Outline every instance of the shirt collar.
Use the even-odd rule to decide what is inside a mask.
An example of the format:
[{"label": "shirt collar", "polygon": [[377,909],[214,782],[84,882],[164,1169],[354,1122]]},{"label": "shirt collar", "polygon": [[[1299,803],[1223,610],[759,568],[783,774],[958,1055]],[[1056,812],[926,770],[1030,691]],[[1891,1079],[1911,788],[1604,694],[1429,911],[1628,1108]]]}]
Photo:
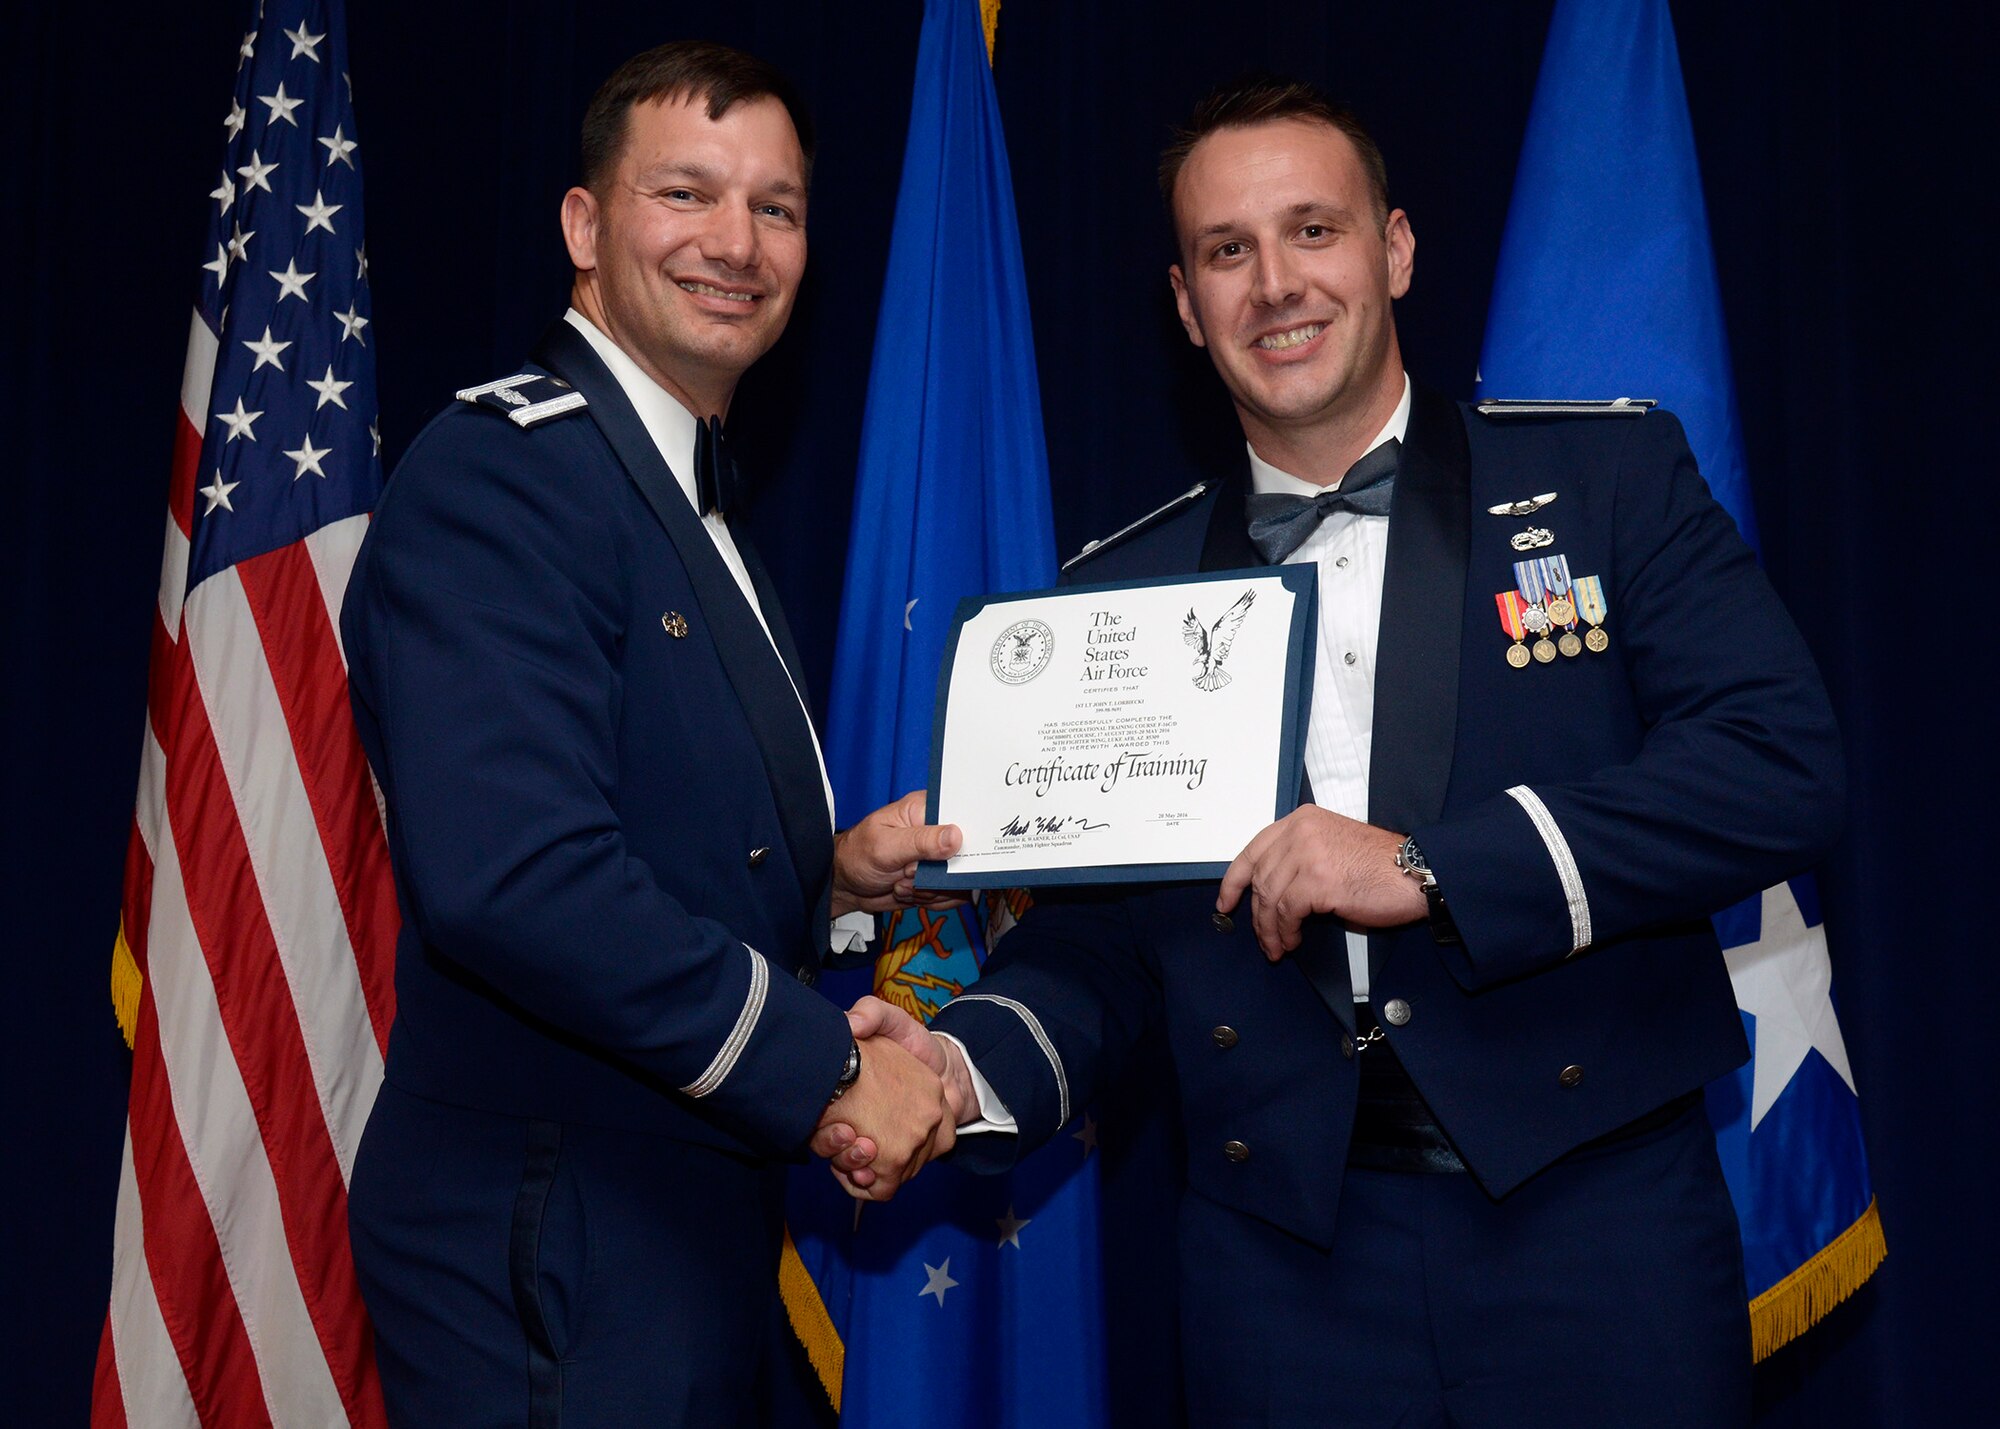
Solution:
[{"label": "shirt collar", "polygon": [[642,370],[634,360],[578,310],[572,307],[565,313],[565,320],[585,338],[623,390],[692,506],[697,504],[694,458],[698,418]]},{"label": "shirt collar", "polygon": [[[1266,462],[1247,444],[1253,491],[1312,497],[1324,491],[1338,489],[1339,482],[1323,485],[1310,482],[1286,472]],[[1369,445],[1369,451],[1391,439],[1404,440],[1412,407],[1412,385],[1406,372],[1401,398],[1391,417]]]}]

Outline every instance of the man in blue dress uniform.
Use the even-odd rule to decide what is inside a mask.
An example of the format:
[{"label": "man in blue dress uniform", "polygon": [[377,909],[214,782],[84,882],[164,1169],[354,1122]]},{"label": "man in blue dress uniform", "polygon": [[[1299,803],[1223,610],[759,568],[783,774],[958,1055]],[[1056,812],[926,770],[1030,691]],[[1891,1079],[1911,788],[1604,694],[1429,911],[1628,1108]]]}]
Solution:
[{"label": "man in blue dress uniform", "polygon": [[[1213,360],[1246,434],[1246,463],[1092,553],[1081,577],[1106,582],[1296,560],[1318,567],[1318,634],[1301,807],[1252,839],[1221,881],[1045,894],[968,994],[924,1030],[877,1003],[866,1017],[945,1072],[963,1125],[957,1160],[981,1169],[1009,1165],[1090,1100],[1145,1028],[1163,1029],[1178,1086],[1187,1165],[1179,1222],[1183,1366],[1194,1424],[1706,1426],[1748,1422],[1750,1348],[1738,1235],[1699,1091],[1747,1055],[1740,1021],[1707,913],[1814,863],[1839,830],[1844,788],[1837,734],[1812,660],[1728,517],[1709,496],[1675,418],[1639,403],[1457,405],[1405,377],[1391,307],[1410,285],[1416,244],[1407,215],[1389,207],[1380,153],[1353,117],[1307,87],[1259,80],[1212,95],[1162,165],[1181,258],[1169,274],[1184,330]],[[893,1192],[854,1145],[835,1162],[859,1194]]]},{"label": "man in blue dress uniform", "polygon": [[391,481],[354,571],[342,623],[360,732],[383,793],[403,926],[387,1074],[353,1169],[349,1223],[392,1420],[408,1425],[733,1424],[753,1420],[776,1311],[783,1161],[800,1157],[831,1102],[905,1173],[954,1139],[937,1074],[888,1041],[860,1049],[843,1014],[812,989],[846,916],[909,901],[915,861],[956,847],[956,831],[923,826],[919,794],[838,833],[798,659],[765,571],[738,529],[735,478],[719,432],[738,379],[784,329],[803,272],[811,132],[789,84],[766,64],[715,45],[679,44],[641,54],[608,80],[585,117],[582,183],[563,199],[562,228],[576,271],[570,307],[519,374],[469,389],[416,440]]}]

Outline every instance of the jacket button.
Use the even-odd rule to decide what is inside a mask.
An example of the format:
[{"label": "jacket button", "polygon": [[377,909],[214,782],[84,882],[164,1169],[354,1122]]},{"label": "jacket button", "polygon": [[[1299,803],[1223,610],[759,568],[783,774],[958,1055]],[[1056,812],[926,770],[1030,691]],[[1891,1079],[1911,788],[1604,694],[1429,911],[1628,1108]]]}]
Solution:
[{"label": "jacket button", "polygon": [[1212,1029],[1211,1038],[1215,1046],[1225,1050],[1234,1047],[1239,1041],[1238,1035],[1233,1028],[1223,1025]]},{"label": "jacket button", "polygon": [[1382,1008],[1382,1018],[1391,1025],[1399,1027],[1406,1025],[1411,1020],[1412,1010],[1408,1002],[1400,998],[1391,998]]},{"label": "jacket button", "polygon": [[1213,928],[1218,932],[1227,934],[1233,930],[1233,920],[1228,914],[1218,911],[1211,914],[1210,922]]},{"label": "jacket button", "polygon": [[1344,1058],[1351,1060],[1355,1055],[1355,1043],[1352,1036],[1344,1034],[1341,1038],[1341,1052]]},{"label": "jacket button", "polygon": [[1581,1066],[1572,1064],[1563,1068],[1559,1074],[1559,1083],[1566,1088],[1572,1088],[1578,1085],[1583,1078],[1583,1070]]},{"label": "jacket button", "polygon": [[1222,1150],[1225,1157],[1230,1161],[1236,1163],[1244,1163],[1249,1157],[1249,1149],[1245,1143],[1235,1140],[1231,1140],[1224,1143]]},{"label": "jacket button", "polygon": [[769,846],[760,846],[749,851],[748,858],[748,867],[756,868],[762,865],[770,853]]},{"label": "jacket button", "polygon": [[798,981],[808,987],[814,986],[818,980],[818,969],[809,963],[798,967],[795,975]]}]

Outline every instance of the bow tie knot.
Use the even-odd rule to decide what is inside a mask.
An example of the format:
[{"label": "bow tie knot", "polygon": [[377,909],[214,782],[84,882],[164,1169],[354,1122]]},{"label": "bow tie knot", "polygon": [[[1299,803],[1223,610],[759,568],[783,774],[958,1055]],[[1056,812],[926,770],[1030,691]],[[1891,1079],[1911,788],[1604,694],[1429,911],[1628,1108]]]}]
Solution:
[{"label": "bow tie knot", "polygon": [[1370,450],[1347,471],[1338,487],[1310,497],[1276,493],[1253,493],[1247,500],[1249,538],[1269,564],[1280,564],[1303,544],[1329,515],[1336,511],[1350,511],[1360,515],[1387,516],[1390,511],[1401,443],[1393,437]]},{"label": "bow tie knot", "polygon": [[705,517],[712,512],[724,516],[741,508],[743,494],[740,473],[726,447],[720,417],[711,416],[697,423],[694,459],[698,514]]}]

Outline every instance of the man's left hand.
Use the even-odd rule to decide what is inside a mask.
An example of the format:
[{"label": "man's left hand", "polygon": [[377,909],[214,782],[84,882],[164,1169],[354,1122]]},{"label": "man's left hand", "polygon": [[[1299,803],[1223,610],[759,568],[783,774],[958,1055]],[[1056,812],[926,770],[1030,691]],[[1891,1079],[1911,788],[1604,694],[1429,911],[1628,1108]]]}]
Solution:
[{"label": "man's left hand", "polygon": [[1219,912],[1232,913],[1246,889],[1252,894],[1251,915],[1258,942],[1268,960],[1275,962],[1300,945],[1303,919],[1314,914],[1331,914],[1363,929],[1393,927],[1423,919],[1429,911],[1420,885],[1396,867],[1395,856],[1405,836],[1308,804],[1262,830],[1224,872],[1216,905]]},{"label": "man's left hand", "polygon": [[853,911],[880,912],[911,905],[932,908],[955,907],[966,900],[944,891],[917,892],[913,882],[919,860],[942,860],[954,855],[963,842],[958,826],[924,824],[926,793],[919,789],[879,809],[835,837],[831,912],[836,918]]}]

